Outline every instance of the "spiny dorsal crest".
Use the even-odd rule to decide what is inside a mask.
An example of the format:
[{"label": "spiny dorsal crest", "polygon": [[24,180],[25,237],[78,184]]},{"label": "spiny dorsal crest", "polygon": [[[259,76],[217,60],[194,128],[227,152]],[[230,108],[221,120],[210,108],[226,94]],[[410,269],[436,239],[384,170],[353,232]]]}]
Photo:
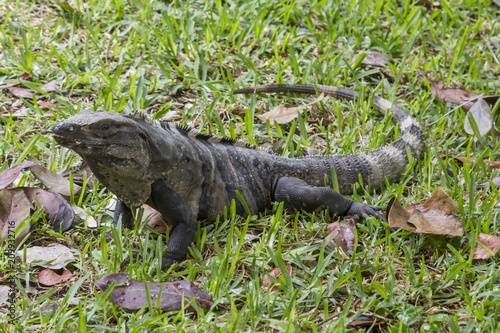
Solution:
[{"label": "spiny dorsal crest", "polygon": [[225,137],[201,133],[197,130],[185,125],[167,122],[164,122],[153,119],[141,110],[137,110],[131,115],[131,119],[149,124],[155,127],[160,128],[167,130],[171,130],[171,127],[175,127],[178,131],[187,135],[191,138],[202,140],[217,144],[224,144],[250,149],[263,151],[268,152],[268,149],[262,148],[249,143],[227,137]]}]

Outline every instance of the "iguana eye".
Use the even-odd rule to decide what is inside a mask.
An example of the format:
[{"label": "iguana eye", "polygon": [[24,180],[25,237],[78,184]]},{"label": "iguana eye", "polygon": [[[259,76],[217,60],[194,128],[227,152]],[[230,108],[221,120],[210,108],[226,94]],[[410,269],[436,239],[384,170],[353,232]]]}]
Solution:
[{"label": "iguana eye", "polygon": [[101,130],[105,131],[109,129],[109,125],[106,123],[104,123],[100,125],[101,129]]}]

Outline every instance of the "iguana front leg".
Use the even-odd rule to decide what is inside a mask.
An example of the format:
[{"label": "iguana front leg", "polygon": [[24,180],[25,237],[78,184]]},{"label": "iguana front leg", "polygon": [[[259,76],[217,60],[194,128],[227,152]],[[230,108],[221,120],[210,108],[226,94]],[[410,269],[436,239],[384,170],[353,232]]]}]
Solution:
[{"label": "iguana front leg", "polygon": [[356,202],[345,197],[331,188],[314,186],[308,184],[304,181],[298,178],[292,177],[283,177],[278,180],[274,192],[275,201],[280,202],[284,202],[284,208],[288,210],[296,211],[301,209],[310,212],[322,210],[328,208],[329,212],[341,216],[346,216],[367,218],[372,216],[386,223],[386,219],[376,211],[384,210],[384,207],[371,206],[363,203]]},{"label": "iguana front leg", "polygon": [[193,213],[191,208],[187,202],[176,192],[169,187],[164,181],[160,179],[153,183],[151,189],[151,196],[147,203],[160,212],[163,218],[175,227],[171,234],[167,246],[168,248],[162,258],[162,268],[167,268],[176,262],[183,260],[194,238],[198,225],[196,218]]},{"label": "iguana front leg", "polygon": [[[194,237],[197,230],[197,221],[189,205],[184,199],[161,180],[158,180],[151,185],[151,195],[146,203],[155,209],[159,211],[163,218],[175,227],[171,234],[167,245],[168,249],[162,257],[162,268],[167,268],[176,262],[183,260]],[[119,199],[115,208],[114,221],[115,227],[121,217],[123,226],[127,228],[133,228],[134,224],[134,219],[131,209]],[[121,265],[122,269],[126,267],[130,262],[130,258],[126,258]],[[140,260],[141,256],[137,255],[133,259]]]}]

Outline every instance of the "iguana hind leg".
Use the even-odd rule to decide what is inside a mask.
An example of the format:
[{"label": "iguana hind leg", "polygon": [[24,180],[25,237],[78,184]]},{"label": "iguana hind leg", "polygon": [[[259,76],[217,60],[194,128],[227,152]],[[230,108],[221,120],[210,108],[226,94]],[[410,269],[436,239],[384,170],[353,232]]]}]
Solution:
[{"label": "iguana hind leg", "polygon": [[284,177],[279,179],[275,187],[274,194],[275,201],[280,202],[284,202],[284,208],[291,211],[304,210],[310,212],[324,210],[328,208],[331,213],[342,216],[367,218],[373,216],[382,221],[386,222],[385,218],[376,211],[384,210],[384,207],[371,206],[367,204],[356,202],[345,197],[331,188],[314,186],[307,184],[304,180],[293,177]]}]

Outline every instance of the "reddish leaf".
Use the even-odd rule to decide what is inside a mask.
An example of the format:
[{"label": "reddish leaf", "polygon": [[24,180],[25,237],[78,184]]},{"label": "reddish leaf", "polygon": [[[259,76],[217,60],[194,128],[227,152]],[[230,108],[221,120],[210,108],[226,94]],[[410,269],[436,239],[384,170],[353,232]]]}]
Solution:
[{"label": "reddish leaf", "polygon": [[[33,207],[22,189],[17,188],[15,189],[5,189],[0,192],[0,227],[2,238],[2,243],[7,241],[10,235],[11,239],[14,239],[14,232],[19,225],[29,216],[30,211]],[[30,232],[30,225],[29,222],[26,226],[15,239],[15,246]]]},{"label": "reddish leaf", "polygon": [[[275,292],[276,291],[280,291],[279,285],[274,284],[268,275],[269,275],[275,278],[275,279],[279,279],[279,278],[283,273],[280,268],[281,267],[276,267],[270,271],[262,279],[261,284],[261,288],[263,291],[267,291],[271,286],[271,291]],[[289,264],[285,264],[286,268],[290,277],[292,274],[292,266]]]},{"label": "reddish leaf", "polygon": [[[199,307],[209,307],[213,304],[209,295],[198,288],[190,281],[181,281],[157,283],[139,281],[134,279],[128,278],[128,274],[124,273],[116,273],[107,275],[94,284],[99,288],[104,291],[115,281],[116,285],[108,297],[110,301],[117,305],[130,310],[139,310],[147,304],[147,297],[145,289],[145,283],[148,283],[150,291],[152,303],[156,304],[161,290],[161,299],[159,304],[159,308],[166,312],[182,310],[182,303],[185,307],[193,298]],[[194,306],[190,305],[185,309],[190,312],[195,312]]]},{"label": "reddish leaf", "polygon": [[0,172],[0,190],[2,190],[11,185],[13,181],[17,178],[21,170],[32,166],[37,165],[37,163],[30,161],[26,160],[9,169],[4,170]]},{"label": "reddish leaf", "polygon": [[[354,249],[355,245],[355,236],[354,231],[355,223],[353,219],[349,219],[344,223],[341,224],[337,221],[332,223],[328,225],[328,235],[325,240],[326,240],[327,244],[333,251],[336,247],[340,247],[344,252],[348,253],[352,253]],[[333,241],[336,245],[331,242]]]},{"label": "reddish leaf", "polygon": [[143,209],[142,222],[147,222],[149,226],[159,233],[165,234],[168,229],[173,230],[174,226],[165,221],[159,212],[148,205],[144,204],[142,207]]},{"label": "reddish leaf", "polygon": [[438,2],[432,2],[428,0],[420,0],[415,4],[417,5],[426,7],[428,9],[436,8],[437,9],[441,9],[441,4]]},{"label": "reddish leaf", "polygon": [[405,208],[394,198],[390,200],[387,210],[388,221],[391,227],[397,227],[414,232],[419,233],[448,235],[453,237],[463,235],[463,226],[461,219],[458,215],[458,208],[451,198],[446,194],[442,188],[438,188],[431,198],[416,204],[410,204]]},{"label": "reddish leaf", "polygon": [[55,272],[51,269],[48,268],[43,270],[37,275],[37,280],[42,284],[48,286],[52,286],[60,283],[73,277],[73,274],[68,270],[64,270],[62,274],[63,275],[60,275]]},{"label": "reddish leaf", "polygon": [[24,72],[22,78],[23,80],[28,81],[32,81],[33,79],[33,77],[31,76],[32,75],[26,72]]},{"label": "reddish leaf", "polygon": [[42,107],[49,108],[54,108],[60,105],[57,104],[48,102],[38,101],[37,100],[37,104]]},{"label": "reddish leaf", "polygon": [[[494,254],[498,252],[500,248],[500,238],[495,236],[481,233],[477,236],[477,241],[483,244]],[[473,259],[487,259],[491,257],[491,254],[483,248],[480,244],[476,244],[476,247],[473,254]]]}]

